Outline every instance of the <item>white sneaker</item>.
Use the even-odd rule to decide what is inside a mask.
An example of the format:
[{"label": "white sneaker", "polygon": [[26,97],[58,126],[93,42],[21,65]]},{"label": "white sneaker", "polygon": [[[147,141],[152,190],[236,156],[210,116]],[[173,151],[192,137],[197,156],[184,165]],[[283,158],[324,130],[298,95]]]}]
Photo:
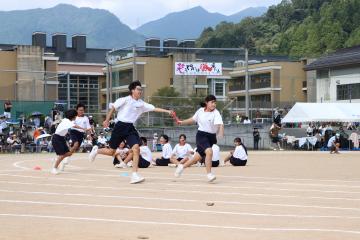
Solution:
[{"label": "white sneaker", "polygon": [[213,173],[209,173],[208,175],[207,173],[208,182],[212,182],[217,179],[216,178],[216,177]]},{"label": "white sneaker", "polygon": [[64,163],[64,159],[60,164],[59,167],[59,171],[63,172],[65,168],[65,166],[68,164]]},{"label": "white sneaker", "polygon": [[194,165],[197,167],[201,167],[201,163],[199,162],[198,162]]},{"label": "white sneaker", "polygon": [[168,167],[177,167],[177,165],[172,163],[168,164]]},{"label": "white sneaker", "polygon": [[135,172],[131,174],[133,175],[132,176],[131,179],[130,184],[134,184],[139,183],[145,181],[145,178],[142,177]]},{"label": "white sneaker", "polygon": [[89,161],[92,162],[94,161],[97,154],[98,146],[94,146],[92,149],[92,150],[89,155]]},{"label": "white sneaker", "polygon": [[283,151],[285,150],[281,148],[278,150]]},{"label": "white sneaker", "polygon": [[123,162],[120,163],[115,165],[116,168],[127,168],[127,164]]},{"label": "white sneaker", "polygon": [[275,151],[277,151],[277,148],[272,149]]},{"label": "white sneaker", "polygon": [[[132,167],[132,161],[130,161],[127,163],[127,167]],[[125,166],[125,168],[126,168],[126,167]]]},{"label": "white sneaker", "polygon": [[179,164],[176,169],[174,174],[176,178],[177,177],[180,177],[183,172],[184,169],[183,164]]},{"label": "white sneaker", "polygon": [[52,168],[51,171],[51,173],[55,175],[59,174],[59,170],[58,172],[57,168]]}]

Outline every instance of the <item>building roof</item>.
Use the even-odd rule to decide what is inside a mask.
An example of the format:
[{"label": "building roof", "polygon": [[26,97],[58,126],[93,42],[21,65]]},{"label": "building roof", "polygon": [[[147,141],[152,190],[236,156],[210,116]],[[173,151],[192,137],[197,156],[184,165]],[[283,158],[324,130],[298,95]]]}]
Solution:
[{"label": "building roof", "polygon": [[345,66],[349,65],[360,64],[360,45],[358,45],[353,47],[340,49],[333,53],[322,57],[307,65],[303,68],[307,71],[316,70],[320,69],[336,67]]},{"label": "building roof", "polygon": [[55,48],[51,47],[46,47],[45,52],[50,52],[55,53],[55,56],[59,57],[59,62],[67,62],[88,63],[105,63],[106,52],[110,51],[108,50],[110,49],[102,49],[86,48],[86,52],[84,53],[78,53],[77,54],[76,49],[71,48],[67,48],[65,52],[61,53],[55,52]]}]

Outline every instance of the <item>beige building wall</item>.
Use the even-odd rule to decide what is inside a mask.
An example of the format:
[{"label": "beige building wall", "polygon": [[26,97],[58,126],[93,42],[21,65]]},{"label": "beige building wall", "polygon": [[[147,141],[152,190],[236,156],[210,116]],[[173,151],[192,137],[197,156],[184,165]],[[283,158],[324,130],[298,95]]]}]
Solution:
[{"label": "beige building wall", "polygon": [[306,73],[303,69],[304,66],[302,62],[285,62],[281,64],[282,68],[280,74],[280,85],[281,89],[280,96],[280,101],[283,102],[306,102],[306,94],[302,90],[302,85],[305,80],[306,82]]},{"label": "beige building wall", "polygon": [[17,77],[17,90],[16,94],[18,100],[24,100],[39,101],[44,99],[44,65],[42,57],[43,57],[43,49],[37,46],[17,46],[17,68],[18,72]]},{"label": "beige building wall", "polygon": [[[16,75],[17,63],[16,52],[14,51],[0,51],[0,99],[4,100],[8,99],[11,100],[15,100],[16,85],[16,79],[17,73]],[[14,71],[12,72],[8,72],[8,70]]]},{"label": "beige building wall", "polygon": [[44,92],[45,96],[45,100],[51,101],[55,101],[58,100],[58,73],[57,75],[58,69],[58,61],[56,60],[45,60],[46,81],[46,83]]}]

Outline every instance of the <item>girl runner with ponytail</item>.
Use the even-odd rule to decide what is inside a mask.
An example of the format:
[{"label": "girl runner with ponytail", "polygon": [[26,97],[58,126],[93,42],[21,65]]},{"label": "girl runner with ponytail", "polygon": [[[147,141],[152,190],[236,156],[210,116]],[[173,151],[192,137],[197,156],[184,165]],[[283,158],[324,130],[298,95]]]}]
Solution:
[{"label": "girl runner with ponytail", "polygon": [[217,136],[222,138],[224,134],[224,127],[223,123],[222,118],[219,112],[216,108],[216,97],[213,95],[209,95],[205,98],[205,102],[200,103],[201,106],[194,115],[193,117],[182,121],[181,120],[177,123],[180,125],[185,125],[197,123],[199,127],[196,136],[196,141],[197,149],[193,159],[183,164],[179,164],[175,172],[175,177],[180,177],[184,169],[190,166],[205,157],[205,163],[208,181],[212,182],[216,179],[215,175],[211,172],[212,162],[212,145],[217,143]]}]

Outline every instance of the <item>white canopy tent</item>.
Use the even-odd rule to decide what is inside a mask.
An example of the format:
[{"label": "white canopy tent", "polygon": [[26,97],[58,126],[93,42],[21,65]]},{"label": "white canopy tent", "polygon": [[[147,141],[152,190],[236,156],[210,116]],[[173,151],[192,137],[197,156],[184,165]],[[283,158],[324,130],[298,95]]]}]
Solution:
[{"label": "white canopy tent", "polygon": [[360,122],[360,103],[296,103],[286,116],[282,119],[282,123],[312,122]]}]

